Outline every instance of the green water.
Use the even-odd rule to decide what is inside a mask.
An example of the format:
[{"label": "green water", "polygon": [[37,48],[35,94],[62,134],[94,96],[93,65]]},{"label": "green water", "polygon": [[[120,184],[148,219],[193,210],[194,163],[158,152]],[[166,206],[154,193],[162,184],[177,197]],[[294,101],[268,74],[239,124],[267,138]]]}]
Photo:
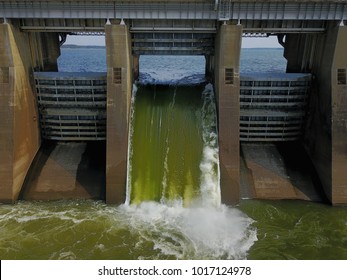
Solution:
[{"label": "green water", "polygon": [[107,206],[102,202],[85,201],[35,202],[20,202],[15,205],[0,205],[0,259],[245,259],[347,259],[347,209],[306,202],[290,201],[250,201],[242,201],[238,208],[222,207],[218,209],[188,208],[177,206],[167,206],[153,202],[132,206],[125,205],[118,207]]},{"label": "green water", "polygon": [[[184,206],[189,206],[196,198],[200,197],[203,177],[201,163],[204,157],[204,146],[212,146],[216,147],[217,143],[212,143],[204,138],[204,134],[209,133],[217,135],[214,106],[212,112],[208,112],[206,95],[203,94],[205,85],[197,86],[160,86],[141,86],[137,92],[133,115],[130,149],[129,180],[130,203],[137,204],[144,201],[151,201],[164,202],[178,200],[182,200]],[[218,165],[216,160],[211,167],[211,171],[218,182]],[[209,119],[206,115],[211,115],[215,118]],[[215,150],[215,157],[218,157],[218,150]],[[204,121],[209,123],[204,126]]]},{"label": "green water", "polygon": [[313,203],[301,201],[256,201],[243,201],[240,205],[240,209],[255,221],[252,225],[257,228],[257,240],[249,252],[248,259],[321,259],[326,260],[347,259],[347,208],[343,207],[333,207],[318,203]]},{"label": "green water", "polygon": [[0,205],[0,259],[7,259],[173,259],[242,259],[246,257],[246,252],[253,243],[255,231],[248,228],[252,221],[240,211],[223,207],[219,209],[193,208],[185,208],[178,205],[168,206],[154,202],[148,202],[135,206],[124,205],[117,207],[107,206],[104,202],[84,201],[62,201],[58,202],[20,202],[15,205]]},{"label": "green water", "polygon": [[188,203],[199,191],[199,177],[200,173],[199,166],[202,150],[202,143],[201,130],[199,126],[201,117],[201,95],[202,89],[198,87],[185,88],[165,86],[149,86],[140,88],[136,96],[134,119],[134,131],[132,139],[131,178],[131,203],[139,203],[143,201],[159,201],[163,199],[173,200],[182,198]]}]

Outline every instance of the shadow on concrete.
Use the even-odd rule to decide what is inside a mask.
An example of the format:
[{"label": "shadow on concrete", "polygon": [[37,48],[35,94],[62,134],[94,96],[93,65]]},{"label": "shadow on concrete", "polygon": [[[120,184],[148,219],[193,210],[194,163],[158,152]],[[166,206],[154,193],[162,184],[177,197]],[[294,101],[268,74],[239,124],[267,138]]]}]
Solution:
[{"label": "shadow on concrete", "polygon": [[289,142],[285,143],[280,143],[276,144],[278,152],[282,157],[284,161],[289,178],[294,186],[295,186],[302,192],[309,196],[311,195],[311,192],[308,192],[307,186],[308,184],[312,186],[317,194],[323,202],[328,203],[328,200],[324,192],[323,187],[320,181],[317,173],[312,162],[303,146],[300,142]]},{"label": "shadow on concrete", "polygon": [[299,199],[312,201],[327,202],[316,172],[311,161],[307,155],[301,143],[297,142],[281,143],[241,143],[241,187],[247,189],[242,192],[244,196],[242,198],[249,197],[259,199]]},{"label": "shadow on concrete", "polygon": [[104,141],[83,143],[76,142],[72,143],[45,141],[42,145],[33,162],[24,183],[19,199],[26,200],[48,200],[71,199],[88,199],[105,200],[105,184],[106,145]]}]

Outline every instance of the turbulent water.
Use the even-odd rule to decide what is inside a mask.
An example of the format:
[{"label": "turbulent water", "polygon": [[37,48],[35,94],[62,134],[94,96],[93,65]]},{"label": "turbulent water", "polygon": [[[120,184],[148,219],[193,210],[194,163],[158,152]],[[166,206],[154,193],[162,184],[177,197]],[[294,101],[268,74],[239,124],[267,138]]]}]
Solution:
[{"label": "turbulent water", "polygon": [[245,258],[249,249],[256,237],[254,229],[247,229],[253,221],[239,210],[225,207],[217,208],[184,208],[179,205],[173,205],[169,206],[152,202],[147,202],[137,206],[131,206],[123,205],[119,207],[106,206],[103,202],[81,201],[70,202],[62,201],[58,202],[21,202],[14,206],[10,205],[2,205],[0,209],[1,226],[0,245],[0,253],[1,259],[196,259]]},{"label": "turbulent water", "polygon": [[[204,57],[141,57],[140,64],[141,75],[133,105],[132,125],[129,166],[128,195],[126,203],[118,207],[108,206],[101,201],[20,202],[14,205],[0,205],[0,259],[246,259],[347,259],[347,209],[312,203],[293,201],[242,201],[238,207],[232,208],[220,204],[218,180],[218,153],[212,85],[206,84],[204,80]],[[105,71],[105,49],[63,49],[58,68],[62,71]],[[241,72],[283,72],[285,67],[282,49],[242,50]]]}]

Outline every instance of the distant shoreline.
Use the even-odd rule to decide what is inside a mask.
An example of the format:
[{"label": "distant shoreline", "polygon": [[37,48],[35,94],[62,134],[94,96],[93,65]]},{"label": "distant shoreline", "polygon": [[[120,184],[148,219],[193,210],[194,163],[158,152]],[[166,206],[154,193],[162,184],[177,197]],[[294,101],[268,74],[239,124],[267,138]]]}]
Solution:
[{"label": "distant shoreline", "polygon": [[105,46],[89,45],[78,45],[70,44],[66,44],[62,46],[61,47],[61,48],[65,48],[78,49],[82,48],[93,49],[105,49]]},{"label": "distant shoreline", "polygon": [[[105,49],[105,46],[93,45],[81,45],[68,44],[61,46],[61,48],[66,49]],[[280,47],[275,47],[269,48],[260,47],[258,48],[241,48],[244,49],[284,49]]]}]

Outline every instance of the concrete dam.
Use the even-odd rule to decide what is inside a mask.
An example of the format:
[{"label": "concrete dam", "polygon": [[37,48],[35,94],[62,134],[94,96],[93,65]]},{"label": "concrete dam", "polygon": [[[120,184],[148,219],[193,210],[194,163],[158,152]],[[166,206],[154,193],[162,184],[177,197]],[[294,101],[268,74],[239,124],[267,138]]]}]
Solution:
[{"label": "concrete dam", "polygon": [[[1,126],[0,135],[0,202],[12,203],[19,199],[46,200],[77,198],[105,199],[108,204],[120,204],[126,200],[130,125],[134,84],[139,74],[139,57],[143,55],[204,55],[206,62],[206,79],[212,81],[216,104],[221,198],[223,203],[236,204],[241,198],[272,199],[298,199],[321,201],[323,195],[332,205],[347,204],[347,97],[346,78],[347,60],[345,54],[347,43],[347,1],[228,1],[224,0],[158,1],[47,1],[41,1],[0,1],[0,105]],[[70,34],[105,34],[107,73],[70,73],[58,72],[57,62],[61,46]],[[287,61],[287,73],[240,75],[240,56],[241,44],[243,36],[275,36],[284,48],[284,56]]]}]

